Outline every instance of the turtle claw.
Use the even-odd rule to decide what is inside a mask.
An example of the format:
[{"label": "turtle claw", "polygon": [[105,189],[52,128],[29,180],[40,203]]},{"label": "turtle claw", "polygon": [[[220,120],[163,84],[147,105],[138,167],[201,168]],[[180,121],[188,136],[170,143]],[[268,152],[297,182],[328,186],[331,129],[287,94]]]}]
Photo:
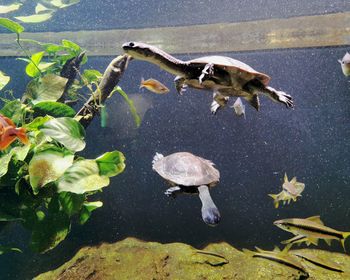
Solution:
[{"label": "turtle claw", "polygon": [[188,86],[189,85],[185,84],[185,78],[181,77],[182,76],[177,76],[174,80],[176,89],[179,94],[182,95],[184,94]]},{"label": "turtle claw", "polygon": [[220,104],[216,101],[214,100],[211,104],[211,112],[214,116],[215,115],[217,111],[220,107]]},{"label": "turtle claw", "polygon": [[173,186],[175,187],[172,187],[166,190],[164,193],[167,197],[171,197],[176,198],[176,193],[180,191],[182,189],[178,186]]},{"label": "turtle claw", "polygon": [[203,80],[203,77],[204,79],[205,75],[209,75],[210,76],[214,74],[214,64],[212,63],[208,63],[208,65],[207,63],[202,71],[202,73],[199,77],[199,84],[202,84]]},{"label": "turtle claw", "polygon": [[278,91],[271,87],[266,87],[266,88],[271,96],[271,98],[286,105],[287,108],[292,108],[294,107],[294,103],[291,96],[286,93],[282,91]]}]

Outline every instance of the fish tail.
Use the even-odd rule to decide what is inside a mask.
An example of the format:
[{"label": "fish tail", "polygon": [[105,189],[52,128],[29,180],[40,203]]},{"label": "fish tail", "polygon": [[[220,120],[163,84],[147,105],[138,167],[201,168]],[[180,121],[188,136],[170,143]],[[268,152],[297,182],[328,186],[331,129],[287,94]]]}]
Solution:
[{"label": "fish tail", "polygon": [[22,127],[23,128],[20,128],[16,129],[16,134],[19,139],[22,143],[26,145],[27,144],[29,143],[29,140],[26,134],[26,129]]},{"label": "fish tail", "polygon": [[145,86],[144,83],[145,81],[143,77],[141,77],[141,80],[139,89],[143,88]]},{"label": "fish tail", "polygon": [[279,206],[279,202],[277,198],[277,195],[275,194],[268,194],[270,197],[274,199],[274,204],[275,208],[278,208]]},{"label": "fish tail", "polygon": [[345,252],[346,252],[345,244],[345,240],[350,236],[350,232],[343,232],[342,234],[343,236],[343,240],[342,238],[341,243]]}]

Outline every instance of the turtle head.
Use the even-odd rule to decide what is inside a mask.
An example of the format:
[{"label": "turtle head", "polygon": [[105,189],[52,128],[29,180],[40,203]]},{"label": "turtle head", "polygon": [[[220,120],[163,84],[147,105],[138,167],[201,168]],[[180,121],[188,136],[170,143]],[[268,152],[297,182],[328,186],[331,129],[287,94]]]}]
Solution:
[{"label": "turtle head", "polygon": [[153,58],[157,50],[157,48],[153,46],[144,43],[131,41],[133,42],[128,42],[123,44],[122,47],[125,53],[129,54],[131,56],[136,59],[145,60],[147,60],[147,58]]}]

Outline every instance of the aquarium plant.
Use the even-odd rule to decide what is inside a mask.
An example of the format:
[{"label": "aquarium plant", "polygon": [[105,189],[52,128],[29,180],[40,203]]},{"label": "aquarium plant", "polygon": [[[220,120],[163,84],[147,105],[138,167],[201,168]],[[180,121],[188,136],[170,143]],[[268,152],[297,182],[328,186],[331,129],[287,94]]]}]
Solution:
[{"label": "aquarium plant", "polygon": [[[11,125],[15,129],[25,131],[26,144],[11,138],[11,143],[5,148],[0,150],[0,231],[3,224],[18,223],[31,232],[30,247],[36,252],[44,253],[54,248],[65,239],[71,228],[72,220],[77,218],[81,225],[89,219],[92,212],[103,205],[102,201],[97,201],[92,198],[94,194],[110,184],[110,178],[123,172],[125,165],[125,156],[119,151],[109,151],[93,159],[87,159],[78,154],[85,148],[85,129],[94,116],[100,112],[104,105],[105,100],[115,92],[119,92],[131,107],[136,122],[140,123],[132,102],[121,88],[115,85],[118,81],[109,77],[107,71],[103,76],[99,71],[90,69],[80,73],[80,65],[86,63],[88,57],[79,45],[67,40],[62,40],[61,44],[50,44],[20,39],[20,35],[24,28],[19,24],[8,19],[0,18],[0,25],[17,34],[17,43],[24,53],[25,73],[31,78],[21,99],[15,98],[16,94],[5,88],[11,78],[6,74],[6,69],[0,69],[0,97],[3,105],[0,111],[0,117],[3,121],[3,129]],[[35,44],[42,50],[30,55],[23,46],[23,42]],[[0,244],[0,254],[10,250],[21,251],[13,244]],[[74,109],[74,105],[82,99],[88,99],[80,110]]]}]

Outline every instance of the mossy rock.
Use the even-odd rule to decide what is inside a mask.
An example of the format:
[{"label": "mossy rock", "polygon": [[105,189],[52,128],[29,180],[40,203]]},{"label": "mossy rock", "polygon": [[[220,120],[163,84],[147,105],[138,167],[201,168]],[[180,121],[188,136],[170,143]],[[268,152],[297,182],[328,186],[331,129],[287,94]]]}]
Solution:
[{"label": "mossy rock", "polygon": [[[188,245],[181,243],[162,244],[155,242],[146,242],[133,238],[128,238],[122,241],[112,244],[102,244],[98,246],[82,248],[71,260],[55,270],[44,273],[36,277],[35,280],[62,279],[69,280],[92,279],[131,279],[135,280],[144,279],[160,280],[165,279],[178,280],[227,280],[231,279],[246,280],[272,279],[276,280],[301,279],[297,271],[284,265],[269,261],[250,257],[226,243],[219,243],[211,244],[200,251]],[[307,269],[311,280],[333,280],[350,279],[350,257],[346,255],[332,252],[306,249],[314,254],[324,258],[329,258],[340,265],[345,273],[334,272],[310,265]]]}]

